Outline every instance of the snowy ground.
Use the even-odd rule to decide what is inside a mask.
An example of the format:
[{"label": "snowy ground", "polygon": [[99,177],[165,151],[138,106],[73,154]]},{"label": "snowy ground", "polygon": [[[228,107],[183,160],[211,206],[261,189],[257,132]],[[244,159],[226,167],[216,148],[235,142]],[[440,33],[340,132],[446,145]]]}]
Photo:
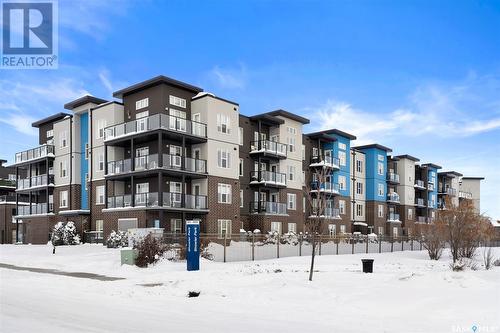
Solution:
[{"label": "snowy ground", "polygon": [[[309,257],[294,257],[255,262],[219,263],[202,261],[200,272],[185,272],[185,263],[162,262],[154,267],[143,269],[120,265],[119,251],[105,248],[99,245],[87,245],[57,248],[57,255],[52,255],[50,246],[25,246],[3,245],[0,249],[0,263],[42,268],[50,268],[70,272],[87,272],[127,278],[119,281],[104,281],[12,270],[0,268],[0,332],[112,332],[333,332],[472,332],[472,325],[478,326],[477,332],[500,332],[500,267],[487,271],[480,266],[478,271],[451,272],[448,253],[438,262],[428,260],[425,252],[415,251],[376,254],[334,255],[317,257],[316,271],[313,282],[307,282]],[[368,256],[375,259],[375,274],[362,274],[360,260]],[[197,298],[186,298],[189,290],[199,290],[202,294]],[[500,259],[500,247],[494,253]]]}]

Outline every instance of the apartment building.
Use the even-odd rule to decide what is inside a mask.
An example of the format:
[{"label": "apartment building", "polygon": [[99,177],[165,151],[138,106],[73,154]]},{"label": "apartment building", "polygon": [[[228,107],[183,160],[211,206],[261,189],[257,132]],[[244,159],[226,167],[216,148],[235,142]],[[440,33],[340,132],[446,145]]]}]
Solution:
[{"label": "apartment building", "polygon": [[[306,219],[312,215],[319,197],[327,197],[327,206],[323,214],[323,233],[336,234],[357,232],[396,236],[410,233],[415,223],[429,223],[435,215],[439,199],[448,193],[437,191],[441,184],[444,189],[460,189],[457,199],[472,197],[479,210],[479,178],[463,178],[460,184],[457,173],[436,173],[440,167],[434,164],[418,164],[419,160],[409,155],[388,156],[392,149],[378,144],[353,147],[354,135],[335,129],[305,134],[302,127],[309,123],[308,119],[281,109],[251,116],[241,115],[239,104],[216,96],[196,86],[163,76],[158,76],[115,92],[111,101],[87,95],[65,104],[66,112],[61,112],[31,124],[39,130],[39,146],[16,154],[10,178],[18,180],[14,195],[10,187],[10,227],[4,221],[2,242],[46,243],[56,222],[74,221],[84,240],[90,230],[95,238],[102,239],[113,230],[127,230],[132,228],[159,227],[170,233],[182,233],[187,220],[200,220],[202,233],[237,234],[242,231],[307,232]],[[327,170],[326,182],[317,182],[320,170]],[[312,206],[308,204],[307,196],[313,197]]]},{"label": "apartment building", "polygon": [[448,198],[450,202],[453,206],[458,206],[459,202],[459,180],[463,175],[455,171],[450,171],[446,172],[438,172],[438,209],[447,209],[445,202],[446,202],[445,198]]},{"label": "apartment building", "polygon": [[459,200],[472,200],[474,206],[477,213],[481,213],[480,206],[480,193],[481,181],[484,180],[484,177],[461,177],[459,183],[459,195],[458,193]]}]

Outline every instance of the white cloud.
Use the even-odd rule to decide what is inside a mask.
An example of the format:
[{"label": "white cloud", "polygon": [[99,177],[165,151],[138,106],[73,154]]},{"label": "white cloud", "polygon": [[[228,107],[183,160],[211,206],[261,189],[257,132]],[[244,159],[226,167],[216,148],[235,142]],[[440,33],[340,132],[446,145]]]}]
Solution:
[{"label": "white cloud", "polygon": [[225,69],[218,67],[220,66],[215,66],[210,72],[211,77],[220,87],[230,89],[241,89],[245,87],[247,76],[247,71],[245,66],[241,64],[238,68],[232,69]]},{"label": "white cloud", "polygon": [[36,120],[32,117],[21,114],[7,114],[0,118],[0,122],[2,122],[13,127],[17,131],[23,134],[34,136],[38,134],[35,128],[30,125]]},{"label": "white cloud", "polygon": [[99,80],[106,89],[109,95],[112,96],[113,92],[119,89],[125,87],[130,85],[126,82],[120,81],[113,81],[111,78],[111,74],[109,70],[107,69],[101,69],[98,73]]}]

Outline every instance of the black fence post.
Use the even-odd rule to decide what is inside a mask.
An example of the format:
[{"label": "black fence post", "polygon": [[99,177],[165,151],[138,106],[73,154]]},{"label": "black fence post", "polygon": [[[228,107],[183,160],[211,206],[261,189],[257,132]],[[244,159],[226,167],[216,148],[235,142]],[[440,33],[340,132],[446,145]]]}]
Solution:
[{"label": "black fence post", "polygon": [[301,233],[299,236],[299,256],[302,256],[302,240],[303,236]]},{"label": "black fence post", "polygon": [[226,261],[226,244],[227,236],[225,232],[224,235],[224,244],[223,259],[224,264]]},{"label": "black fence post", "polygon": [[393,252],[394,238],[395,237],[391,236],[391,252]]},{"label": "black fence post", "polygon": [[280,234],[277,234],[277,258],[280,258],[279,248],[280,238]]},{"label": "black fence post", "polygon": [[339,253],[339,239],[336,237],[335,236],[336,240],[336,255],[340,254]]},{"label": "black fence post", "polygon": [[368,253],[369,247],[369,243],[368,245],[369,240],[368,233],[366,236],[366,253]]},{"label": "black fence post", "polygon": [[255,235],[256,234],[252,233],[252,261],[256,260],[255,259]]},{"label": "black fence post", "polygon": [[380,239],[383,237],[377,237],[379,250],[379,253],[381,253],[381,244],[382,240]]},{"label": "black fence post", "polygon": [[401,239],[401,251],[404,251],[404,238],[403,237],[399,238]]},{"label": "black fence post", "polygon": [[413,238],[411,238],[410,243],[410,247],[412,252],[414,248],[413,247]]},{"label": "black fence post", "polygon": [[355,239],[351,238],[350,239],[352,246],[352,254],[354,254],[354,247],[355,243],[354,245],[354,240]]},{"label": "black fence post", "polygon": [[320,233],[319,238],[319,254],[321,257],[322,251],[321,253],[322,249],[322,237]]}]

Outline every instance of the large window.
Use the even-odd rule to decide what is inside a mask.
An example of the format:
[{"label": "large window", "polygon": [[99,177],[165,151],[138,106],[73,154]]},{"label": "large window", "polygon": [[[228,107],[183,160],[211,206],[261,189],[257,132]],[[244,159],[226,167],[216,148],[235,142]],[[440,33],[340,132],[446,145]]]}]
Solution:
[{"label": "large window", "polygon": [[230,134],[230,118],[228,115],[222,114],[217,114],[217,130],[219,133]]},{"label": "large window", "polygon": [[345,210],[346,212],[345,205],[345,201],[343,200],[339,200],[339,210],[340,214],[345,215]]},{"label": "large window", "polygon": [[60,148],[65,148],[67,145],[67,131],[61,131],[60,136]]},{"label": "large window", "polygon": [[356,182],[356,192],[358,195],[362,195],[363,193],[363,184],[358,182],[357,184]]},{"label": "large window", "polygon": [[288,180],[290,181],[294,181],[295,177],[295,166],[288,165],[287,167],[288,175]]},{"label": "large window", "polygon": [[379,183],[378,186],[378,196],[382,196],[383,198],[384,194],[384,185]]},{"label": "large window", "polygon": [[218,167],[221,168],[225,168],[229,169],[230,167],[230,152],[226,149],[218,149],[217,152],[217,159]]},{"label": "large window", "polygon": [[378,207],[378,216],[379,218],[383,218],[384,214],[384,206],[379,204]]},{"label": "large window", "polygon": [[106,126],[106,119],[98,119],[97,124],[97,138],[103,138],[104,136],[104,130]]},{"label": "large window", "polygon": [[289,152],[295,152],[296,150],[296,138],[294,137],[288,137],[287,139],[287,143],[289,148]]},{"label": "large window", "polygon": [[170,224],[171,232],[174,233],[181,233],[182,231],[182,219],[177,219],[173,218],[171,219],[170,220]]},{"label": "large window", "polygon": [[283,233],[282,232],[282,222],[271,222],[271,232],[275,232],[279,234]]},{"label": "large window", "polygon": [[295,233],[298,231],[296,230],[297,224],[295,223],[288,223],[288,232],[291,233]]},{"label": "large window", "polygon": [[413,219],[413,210],[412,208],[408,208],[408,219],[411,220]]},{"label": "large window", "polygon": [[51,130],[47,130],[46,135],[47,139],[53,138],[54,134],[53,129],[49,129]]},{"label": "large window", "polygon": [[346,152],[342,151],[339,151],[338,153],[340,165],[342,166],[346,166]]},{"label": "large window", "polygon": [[231,202],[231,198],[232,188],[230,184],[226,184],[220,183],[218,185],[218,202],[221,203],[230,204]]},{"label": "large window", "polygon": [[95,231],[100,232],[104,231],[103,230],[103,220],[96,220],[95,225]]},{"label": "large window", "polygon": [[99,205],[103,205],[105,202],[105,186],[103,185],[101,186],[97,186],[96,189],[96,204]]},{"label": "large window", "polygon": [[98,161],[98,169],[99,171],[103,171],[104,169],[104,153],[100,153],[102,154],[99,154]]},{"label": "large window", "polygon": [[345,234],[346,232],[346,226],[344,225],[340,225],[340,232],[341,234]]},{"label": "large window", "polygon": [[169,101],[171,105],[174,105],[182,108],[186,108],[186,100],[182,98],[171,95],[169,97]]},{"label": "large window", "polygon": [[292,193],[288,193],[287,196],[288,209],[292,210],[296,210],[296,194]]},{"label": "large window", "polygon": [[382,162],[378,162],[378,175],[383,175],[384,173],[384,164]]},{"label": "large window", "polygon": [[244,131],[242,127],[239,127],[239,145],[244,145]]},{"label": "large window", "polygon": [[62,208],[67,208],[68,206],[68,191],[61,191],[59,194],[59,200],[60,198],[59,207]]},{"label": "large window", "polygon": [[363,206],[359,204],[357,204],[356,207],[356,214],[358,217],[362,217],[363,215]]},{"label": "large window", "polygon": [[339,188],[341,190],[345,190],[346,188],[346,177],[342,175],[340,175],[338,176]]},{"label": "large window", "polygon": [[357,172],[362,173],[362,162],[361,160],[357,160],[356,163],[356,168]]},{"label": "large window", "polygon": [[147,108],[149,105],[149,98],[146,98],[136,101],[136,110],[142,109],[143,108]]},{"label": "large window", "polygon": [[59,165],[60,169],[60,177],[63,178],[67,177],[67,162],[66,160],[62,160]]},{"label": "large window", "polygon": [[243,190],[240,190],[240,208],[243,208],[244,206],[244,194]]},{"label": "large window", "polygon": [[231,236],[232,222],[231,220],[227,219],[218,219],[218,234],[220,238],[223,238],[224,236],[229,237]]}]

